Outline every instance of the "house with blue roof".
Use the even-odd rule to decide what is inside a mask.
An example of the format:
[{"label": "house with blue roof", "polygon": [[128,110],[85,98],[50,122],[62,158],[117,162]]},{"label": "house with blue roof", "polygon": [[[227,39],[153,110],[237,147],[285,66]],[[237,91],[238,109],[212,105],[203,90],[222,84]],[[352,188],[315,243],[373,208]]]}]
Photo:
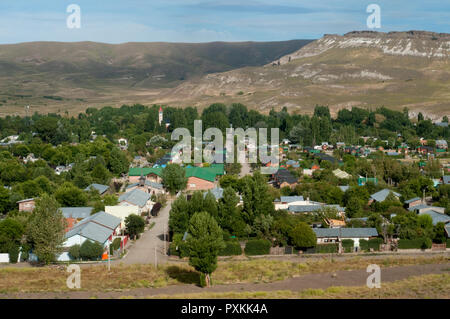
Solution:
[{"label": "house with blue roof", "polygon": [[107,185],[105,185],[94,183],[92,184],[91,184],[83,190],[88,191],[89,191],[93,189],[99,192],[100,195],[104,195],[108,191],[110,187]]},{"label": "house with blue roof", "polygon": [[419,213],[419,215],[429,215],[431,218],[433,222],[434,227],[437,223],[442,222],[445,224],[446,224],[450,223],[450,216],[432,209],[428,209],[430,210],[423,211],[422,213]]},{"label": "house with blue roof", "polygon": [[345,239],[350,239],[354,241],[354,246],[359,248],[359,240],[367,240],[378,237],[378,233],[376,228],[313,228],[314,233],[315,232],[317,240],[317,244],[338,243]]},{"label": "house with blue roof", "polygon": [[386,188],[386,189],[381,190],[371,195],[369,201],[369,205],[374,202],[381,202],[385,200],[391,192],[392,192],[394,196],[398,199],[400,198],[401,194],[398,193]]},{"label": "house with blue roof", "polygon": [[150,212],[154,203],[154,202],[151,201],[151,196],[150,194],[145,192],[138,189],[133,190],[125,193],[120,196],[118,200],[120,206],[137,206],[140,214],[144,212]]}]

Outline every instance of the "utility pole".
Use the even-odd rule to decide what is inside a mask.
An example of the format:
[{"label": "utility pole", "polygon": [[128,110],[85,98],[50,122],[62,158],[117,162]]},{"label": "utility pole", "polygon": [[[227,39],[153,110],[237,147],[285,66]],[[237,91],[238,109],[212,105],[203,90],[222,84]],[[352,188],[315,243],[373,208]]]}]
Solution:
[{"label": "utility pole", "polygon": [[108,239],[108,273],[110,270],[110,243]]}]

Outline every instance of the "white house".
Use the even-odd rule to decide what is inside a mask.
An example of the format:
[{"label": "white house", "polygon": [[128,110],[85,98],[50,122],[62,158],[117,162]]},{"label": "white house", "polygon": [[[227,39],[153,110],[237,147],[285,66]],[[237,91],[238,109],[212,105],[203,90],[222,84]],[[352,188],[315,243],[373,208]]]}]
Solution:
[{"label": "white house", "polygon": [[121,227],[120,225],[121,230],[125,229],[125,218],[132,214],[139,215],[139,208],[136,206],[123,206],[117,205],[115,206],[105,206],[105,212],[114,216],[118,218],[120,218],[121,222]]}]

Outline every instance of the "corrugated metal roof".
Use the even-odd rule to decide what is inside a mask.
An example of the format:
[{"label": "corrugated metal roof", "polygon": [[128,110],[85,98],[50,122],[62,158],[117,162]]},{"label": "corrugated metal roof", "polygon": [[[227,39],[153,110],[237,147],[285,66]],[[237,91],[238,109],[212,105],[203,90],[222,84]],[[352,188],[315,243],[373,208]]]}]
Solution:
[{"label": "corrugated metal roof", "polygon": [[406,204],[408,204],[418,200],[422,200],[421,199],[420,197],[416,197],[405,201]]},{"label": "corrugated metal roof", "polygon": [[333,237],[354,238],[359,238],[374,237],[378,236],[378,232],[377,232],[376,228],[313,228],[314,233],[315,232],[316,236],[321,238],[328,237]]},{"label": "corrugated metal roof", "polygon": [[418,214],[420,215],[424,215],[424,214],[428,215],[432,218],[433,224],[434,225],[435,225],[439,222],[441,222],[445,223],[450,222],[450,217],[444,214],[437,212],[433,210],[429,210]]},{"label": "corrugated metal roof", "polygon": [[280,199],[281,202],[289,203],[299,201],[304,201],[304,197],[302,196],[281,196]]},{"label": "corrugated metal roof", "polygon": [[119,197],[119,202],[126,201],[130,203],[138,206],[141,207],[145,206],[146,204],[150,198],[150,194],[149,194],[138,189],[134,189],[134,190],[127,192],[123,194]]},{"label": "corrugated metal roof", "polygon": [[380,202],[384,201],[391,191],[393,192],[393,193],[396,197],[400,197],[402,195],[389,189],[383,189],[378,192],[371,195],[371,198],[376,201]]},{"label": "corrugated metal roof", "polygon": [[293,205],[289,206],[288,210],[292,212],[297,212],[295,213],[304,212],[312,212],[317,211],[323,208],[335,208],[340,212],[345,211],[345,208],[341,207],[338,205],[324,205],[317,204],[313,205]]},{"label": "corrugated metal roof", "polygon": [[225,189],[218,187],[211,189],[208,191],[203,193],[203,197],[205,198],[208,193],[209,192],[211,192],[214,196],[216,200],[222,199],[224,190]]},{"label": "corrugated metal roof", "polygon": [[77,223],[72,229],[66,233],[65,238],[69,238],[74,236],[79,235],[91,240],[96,241],[102,244],[113,234],[113,230],[101,225],[97,224],[93,222],[82,223],[84,224]]},{"label": "corrugated metal roof", "polygon": [[92,184],[85,188],[85,191],[89,191],[92,187],[93,188],[98,191],[100,195],[106,192],[109,188],[109,186],[100,184],[92,183],[94,184]]},{"label": "corrugated metal roof", "polygon": [[117,217],[102,211],[94,214],[80,221],[77,225],[93,222],[99,224],[100,224],[108,228],[113,229],[117,228],[120,224],[121,223],[121,219]]},{"label": "corrugated metal roof", "polygon": [[67,218],[83,219],[88,217],[90,216],[93,209],[93,207],[62,207],[60,209],[64,217]]}]

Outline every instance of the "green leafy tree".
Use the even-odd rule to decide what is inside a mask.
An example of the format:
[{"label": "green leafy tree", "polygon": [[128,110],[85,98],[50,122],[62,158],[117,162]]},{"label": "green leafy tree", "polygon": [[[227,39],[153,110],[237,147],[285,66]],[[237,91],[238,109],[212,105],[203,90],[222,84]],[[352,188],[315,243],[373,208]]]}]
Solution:
[{"label": "green leafy tree", "polygon": [[79,254],[82,259],[87,260],[97,260],[102,254],[104,250],[103,246],[100,243],[91,241],[92,240],[85,240],[81,246],[79,250]]},{"label": "green leafy tree", "polygon": [[169,164],[162,170],[162,182],[164,186],[171,194],[175,194],[177,192],[186,188],[188,179],[185,175],[185,170],[180,166],[176,164]]},{"label": "green leafy tree", "polygon": [[131,214],[125,218],[125,222],[126,230],[127,234],[128,234],[135,239],[144,231],[145,227],[145,223],[144,219],[140,216],[133,214]]},{"label": "green leafy tree", "polygon": [[10,218],[6,218],[6,219],[0,222],[0,253],[8,253],[9,249],[13,246],[19,245],[21,241],[22,237],[24,233],[24,228],[22,224],[14,219]]},{"label": "green leafy tree", "polygon": [[64,218],[59,208],[58,202],[52,197],[44,193],[41,197],[36,200],[36,207],[30,218],[27,231],[27,238],[32,244],[34,252],[41,262],[48,263],[55,261],[57,254],[62,252],[63,247],[66,223]]},{"label": "green leafy tree", "polygon": [[57,189],[55,193],[55,197],[60,204],[64,207],[81,207],[86,205],[87,201],[87,197],[86,193],[69,182],[65,182]]},{"label": "green leafy tree", "polygon": [[300,222],[293,228],[290,234],[291,240],[293,244],[296,248],[303,249],[316,246],[316,242],[317,242],[316,236],[314,232],[310,226],[304,222]]},{"label": "green leafy tree", "polygon": [[225,247],[221,229],[214,218],[206,212],[197,212],[191,218],[189,224],[189,237],[187,240],[187,245],[189,253],[189,264],[204,275],[206,286],[210,287],[210,276],[217,267],[217,257],[220,251]]}]

